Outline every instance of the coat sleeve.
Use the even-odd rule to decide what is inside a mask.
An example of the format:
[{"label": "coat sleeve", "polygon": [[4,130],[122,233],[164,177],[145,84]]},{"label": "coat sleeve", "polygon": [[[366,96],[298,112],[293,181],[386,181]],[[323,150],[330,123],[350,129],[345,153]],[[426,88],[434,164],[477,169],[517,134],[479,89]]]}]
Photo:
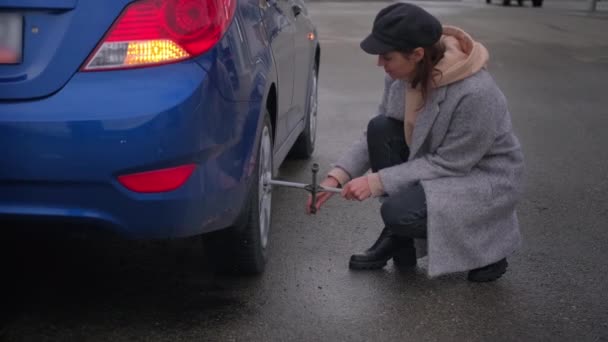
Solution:
[{"label": "coat sleeve", "polygon": [[421,180],[427,180],[445,177],[455,177],[467,175],[479,162],[490,149],[497,135],[497,118],[502,114],[506,114],[506,106],[498,105],[499,101],[494,97],[485,92],[466,95],[462,98],[454,111],[447,131],[443,141],[437,149],[433,152],[399,165],[380,170],[378,174],[383,187],[384,192],[390,195]]},{"label": "coat sleeve", "polygon": [[[336,163],[332,164],[333,168],[328,174],[336,178],[343,185],[351,179],[362,175],[369,170],[370,166],[367,142],[367,132],[365,130],[360,138],[353,143],[340,157]],[[387,74],[385,78],[383,95],[375,115],[373,116],[385,115],[386,111],[386,106],[391,85],[393,81]]]}]

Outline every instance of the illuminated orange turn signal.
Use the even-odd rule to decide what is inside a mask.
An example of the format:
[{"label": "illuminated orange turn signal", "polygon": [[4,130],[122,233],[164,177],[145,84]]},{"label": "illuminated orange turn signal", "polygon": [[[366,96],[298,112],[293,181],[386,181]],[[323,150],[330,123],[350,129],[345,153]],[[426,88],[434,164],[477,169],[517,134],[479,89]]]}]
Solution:
[{"label": "illuminated orange turn signal", "polygon": [[129,42],[124,63],[126,65],[136,65],[174,61],[187,58],[190,56],[184,49],[172,41],[168,40],[149,40],[151,41]]}]

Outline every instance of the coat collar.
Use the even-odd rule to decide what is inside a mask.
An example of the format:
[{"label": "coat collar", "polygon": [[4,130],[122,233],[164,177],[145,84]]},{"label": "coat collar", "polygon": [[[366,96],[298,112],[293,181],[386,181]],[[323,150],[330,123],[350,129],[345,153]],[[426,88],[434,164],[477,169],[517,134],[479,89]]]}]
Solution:
[{"label": "coat collar", "polygon": [[414,158],[428,135],[440,111],[439,105],[446,98],[447,87],[445,86],[432,90],[431,97],[428,102],[417,116],[416,122],[414,127],[409,157],[410,160]]}]

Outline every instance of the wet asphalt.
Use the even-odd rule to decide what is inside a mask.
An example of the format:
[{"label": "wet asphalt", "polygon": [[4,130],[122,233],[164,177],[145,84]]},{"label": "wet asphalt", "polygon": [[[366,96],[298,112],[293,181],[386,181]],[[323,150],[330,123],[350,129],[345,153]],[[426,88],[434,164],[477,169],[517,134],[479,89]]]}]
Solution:
[{"label": "wet asphalt", "polygon": [[[197,239],[167,242],[85,241],[4,241],[1,251],[0,340],[13,341],[608,341],[608,113],[608,14],[605,9],[591,16],[584,12],[587,2],[554,1],[541,8],[489,5],[477,1],[420,3],[447,24],[460,25],[489,48],[491,56],[489,68],[508,98],[515,128],[526,154],[526,190],[518,210],[525,245],[509,259],[510,267],[506,275],[494,284],[467,283],[465,274],[455,274],[434,279],[426,278],[423,259],[415,272],[397,272],[390,263],[383,271],[350,272],[346,264],[351,253],[367,248],[382,229],[377,201],[357,203],[334,198],[315,216],[304,215],[305,192],[282,188],[274,190],[273,219],[267,272],[257,277],[221,277],[214,274]],[[335,3],[315,2],[308,5],[317,25],[322,46],[317,150],[310,161],[287,161],[280,170],[280,179],[309,182],[312,162],[318,162],[323,172],[360,133],[375,110],[382,90],[383,71],[375,66],[375,59],[359,51],[358,42],[368,31],[375,14],[386,3],[346,2]]]}]

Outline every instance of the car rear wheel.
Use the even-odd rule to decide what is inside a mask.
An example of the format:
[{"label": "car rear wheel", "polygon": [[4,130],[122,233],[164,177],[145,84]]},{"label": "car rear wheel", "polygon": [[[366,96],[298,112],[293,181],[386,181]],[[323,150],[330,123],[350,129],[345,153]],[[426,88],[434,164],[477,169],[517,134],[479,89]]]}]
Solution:
[{"label": "car rear wheel", "polygon": [[307,113],[305,121],[305,128],[296,141],[290,152],[290,156],[299,159],[307,159],[311,157],[314,151],[316,140],[318,101],[318,65],[315,63],[312,68],[309,83],[309,90],[308,92],[309,96],[307,109]]},{"label": "car rear wheel", "polygon": [[271,186],[266,184],[265,180],[272,178],[273,159],[272,127],[269,114],[266,112],[258,149],[258,156],[253,174],[254,178],[249,197],[243,222],[233,227],[210,234],[204,238],[206,252],[217,272],[228,274],[258,274],[263,272],[266,264],[271,220],[272,198]]},{"label": "car rear wheel", "polygon": [[544,0],[533,0],[532,3],[533,7],[542,7],[543,1]]}]

